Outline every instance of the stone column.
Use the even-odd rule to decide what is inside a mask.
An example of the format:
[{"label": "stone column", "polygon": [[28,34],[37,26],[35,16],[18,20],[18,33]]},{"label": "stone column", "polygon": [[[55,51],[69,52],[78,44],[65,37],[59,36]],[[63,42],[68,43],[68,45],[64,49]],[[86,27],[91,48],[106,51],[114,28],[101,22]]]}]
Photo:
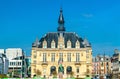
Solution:
[{"label": "stone column", "polygon": [[64,66],[64,77],[67,77],[66,70],[66,66]]}]

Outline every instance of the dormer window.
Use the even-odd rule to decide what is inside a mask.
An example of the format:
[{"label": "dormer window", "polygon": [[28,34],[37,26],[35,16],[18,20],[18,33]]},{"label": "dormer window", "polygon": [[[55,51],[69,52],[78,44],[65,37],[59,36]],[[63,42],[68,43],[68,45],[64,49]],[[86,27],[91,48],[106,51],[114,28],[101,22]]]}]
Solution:
[{"label": "dormer window", "polygon": [[51,48],[55,48],[55,42],[54,39],[51,43]]},{"label": "dormer window", "polygon": [[76,48],[80,48],[80,44],[78,40],[76,42]]},{"label": "dormer window", "polygon": [[47,43],[44,39],[43,44],[43,48],[47,48]]},{"label": "dormer window", "polygon": [[67,48],[71,48],[71,41],[69,39],[67,43]]}]

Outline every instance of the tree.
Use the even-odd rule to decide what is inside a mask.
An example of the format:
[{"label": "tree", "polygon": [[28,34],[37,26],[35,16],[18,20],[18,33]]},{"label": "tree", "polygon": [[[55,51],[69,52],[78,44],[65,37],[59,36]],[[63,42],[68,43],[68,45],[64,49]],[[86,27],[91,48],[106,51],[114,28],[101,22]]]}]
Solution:
[{"label": "tree", "polygon": [[90,70],[88,68],[85,73],[86,77],[90,75]]},{"label": "tree", "polygon": [[37,70],[36,73],[37,76],[41,76],[41,74],[40,70]]},{"label": "tree", "polygon": [[53,74],[53,78],[56,78],[57,77],[57,73],[58,72],[54,71],[51,73]]},{"label": "tree", "polygon": [[70,72],[70,76],[73,77],[74,76],[74,72],[72,72],[74,71]]},{"label": "tree", "polygon": [[8,78],[6,74],[0,74],[0,79],[3,78]]}]

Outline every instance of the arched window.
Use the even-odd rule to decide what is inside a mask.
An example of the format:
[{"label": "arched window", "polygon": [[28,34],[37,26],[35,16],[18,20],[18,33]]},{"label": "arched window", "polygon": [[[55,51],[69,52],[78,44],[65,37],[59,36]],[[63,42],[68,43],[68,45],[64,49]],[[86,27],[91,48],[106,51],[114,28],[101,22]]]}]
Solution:
[{"label": "arched window", "polygon": [[67,42],[67,48],[71,48],[71,41],[69,39]]},{"label": "arched window", "polygon": [[43,48],[47,48],[47,43],[45,39],[43,42]]},{"label": "arched window", "polygon": [[76,42],[76,48],[80,48],[80,44],[78,40]]},{"label": "arched window", "polygon": [[51,48],[55,48],[55,41],[53,39],[51,43]]}]

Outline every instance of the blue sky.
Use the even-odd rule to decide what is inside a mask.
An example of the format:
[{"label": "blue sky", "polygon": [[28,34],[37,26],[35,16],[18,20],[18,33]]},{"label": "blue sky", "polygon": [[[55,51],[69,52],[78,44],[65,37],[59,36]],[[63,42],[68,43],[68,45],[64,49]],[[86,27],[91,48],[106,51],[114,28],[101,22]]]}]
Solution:
[{"label": "blue sky", "polygon": [[57,30],[58,24],[57,22],[59,14],[60,8],[62,5],[65,22],[65,26],[67,31],[70,32],[75,32],[80,36],[83,38],[86,38],[91,42],[93,50],[93,55],[102,54],[105,52],[106,54],[111,55],[114,53],[114,49],[120,49],[120,0],[0,0],[0,48],[5,48],[3,49],[16,47],[23,48],[27,53],[27,55],[30,55],[31,49],[32,44],[36,38],[37,37],[40,39],[45,33],[50,32],[56,32]]}]

